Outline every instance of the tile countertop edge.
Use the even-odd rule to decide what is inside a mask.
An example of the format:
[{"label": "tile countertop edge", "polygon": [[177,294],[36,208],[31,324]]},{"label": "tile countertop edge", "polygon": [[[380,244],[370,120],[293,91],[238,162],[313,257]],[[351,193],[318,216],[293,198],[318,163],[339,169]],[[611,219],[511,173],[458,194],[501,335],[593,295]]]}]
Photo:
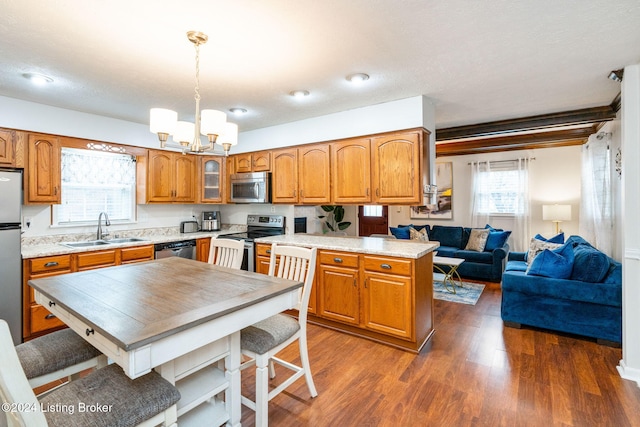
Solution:
[{"label": "tile countertop edge", "polygon": [[144,236],[141,241],[121,243],[89,247],[75,248],[68,247],[58,243],[53,243],[30,245],[23,245],[21,248],[22,259],[28,259],[46,256],[62,255],[120,248],[129,247],[143,246],[160,243],[198,239],[235,233],[238,231],[228,230],[213,232],[206,232],[184,233],[172,235]]},{"label": "tile countertop edge", "polygon": [[423,242],[408,240],[387,239],[374,237],[350,237],[315,235],[299,233],[298,234],[273,236],[255,239],[256,243],[278,244],[307,247],[315,247],[319,249],[344,251],[378,255],[383,255],[404,258],[418,259],[430,252],[436,251],[439,246],[439,242]]}]

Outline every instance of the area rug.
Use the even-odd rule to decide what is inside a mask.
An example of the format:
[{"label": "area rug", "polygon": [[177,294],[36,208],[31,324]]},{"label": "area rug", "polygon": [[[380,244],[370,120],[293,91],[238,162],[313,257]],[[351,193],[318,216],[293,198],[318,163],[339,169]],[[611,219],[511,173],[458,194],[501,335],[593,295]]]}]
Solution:
[{"label": "area rug", "polygon": [[477,283],[463,282],[463,288],[456,286],[456,293],[454,294],[447,290],[441,281],[435,279],[433,283],[434,289],[434,298],[447,301],[472,305],[476,304],[486,285]]}]

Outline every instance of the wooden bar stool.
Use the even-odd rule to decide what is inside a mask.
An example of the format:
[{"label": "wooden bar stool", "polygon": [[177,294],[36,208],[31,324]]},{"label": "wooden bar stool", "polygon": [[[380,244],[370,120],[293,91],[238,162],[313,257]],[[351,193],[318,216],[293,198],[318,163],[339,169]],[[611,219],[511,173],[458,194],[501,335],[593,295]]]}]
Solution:
[{"label": "wooden bar stool", "polygon": [[[311,373],[307,349],[306,327],[308,306],[315,273],[317,250],[272,244],[269,275],[304,282],[298,307],[299,315],[297,319],[285,314],[278,314],[241,330],[241,353],[251,359],[241,365],[240,370],[256,364],[256,382],[255,403],[243,395],[240,402],[256,412],[256,426],[268,426],[268,402],[295,381],[304,375],[311,397],[316,397],[317,393]],[[275,355],[298,339],[301,366],[279,359]],[[293,371],[293,374],[273,390],[269,391],[268,379],[275,377],[274,362]]]},{"label": "wooden bar stool", "polygon": [[65,384],[38,400],[35,395],[23,371],[6,322],[0,319],[0,394],[4,403],[9,404],[9,408],[14,407],[15,411],[4,411],[1,416],[5,416],[9,426],[52,427],[116,426],[123,427],[164,425],[175,426],[177,421],[176,403],[180,398],[180,392],[157,373],[152,372],[134,380],[127,377],[119,366],[114,364],[100,369],[78,380]]}]

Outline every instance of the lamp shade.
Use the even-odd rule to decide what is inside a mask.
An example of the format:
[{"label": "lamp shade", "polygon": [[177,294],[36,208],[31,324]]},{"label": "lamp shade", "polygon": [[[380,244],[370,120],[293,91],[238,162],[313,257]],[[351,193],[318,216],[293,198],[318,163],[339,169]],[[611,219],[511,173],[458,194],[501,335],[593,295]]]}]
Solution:
[{"label": "lamp shade", "polygon": [[194,123],[183,121],[178,121],[176,125],[175,132],[173,136],[174,141],[178,143],[183,146],[188,146],[194,141],[194,137],[195,127]]},{"label": "lamp shade", "polygon": [[202,135],[219,135],[223,132],[224,125],[226,122],[226,113],[216,110],[207,109],[201,111],[201,128],[200,130]]},{"label": "lamp shade", "polygon": [[238,125],[234,123],[230,122],[226,122],[224,125],[223,131],[220,136],[220,144],[228,144],[232,146],[237,145],[238,141]]},{"label": "lamp shade", "polygon": [[556,221],[567,221],[571,220],[571,205],[565,205],[556,204],[552,205],[542,205],[542,212],[543,220]]},{"label": "lamp shade", "polygon": [[158,108],[151,108],[150,111],[150,131],[157,134],[162,133],[170,135],[174,134],[178,116],[176,112],[168,109]]}]

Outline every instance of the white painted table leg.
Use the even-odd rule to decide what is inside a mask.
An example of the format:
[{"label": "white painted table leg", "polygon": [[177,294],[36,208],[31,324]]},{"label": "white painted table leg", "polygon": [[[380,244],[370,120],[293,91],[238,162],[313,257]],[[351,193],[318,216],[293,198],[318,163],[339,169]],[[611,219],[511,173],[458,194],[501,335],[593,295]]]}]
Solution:
[{"label": "white painted table leg", "polygon": [[268,406],[269,400],[268,396],[269,392],[269,361],[268,356],[265,355],[256,357],[256,392],[255,401],[256,405],[255,418],[257,427],[268,427]]},{"label": "white painted table leg", "polygon": [[239,427],[241,424],[241,376],[239,367],[241,362],[240,331],[237,331],[229,336],[230,344],[230,352],[225,361],[226,369],[225,374],[229,382],[229,386],[225,393],[225,401],[226,409],[230,417],[227,425],[235,427]]}]

